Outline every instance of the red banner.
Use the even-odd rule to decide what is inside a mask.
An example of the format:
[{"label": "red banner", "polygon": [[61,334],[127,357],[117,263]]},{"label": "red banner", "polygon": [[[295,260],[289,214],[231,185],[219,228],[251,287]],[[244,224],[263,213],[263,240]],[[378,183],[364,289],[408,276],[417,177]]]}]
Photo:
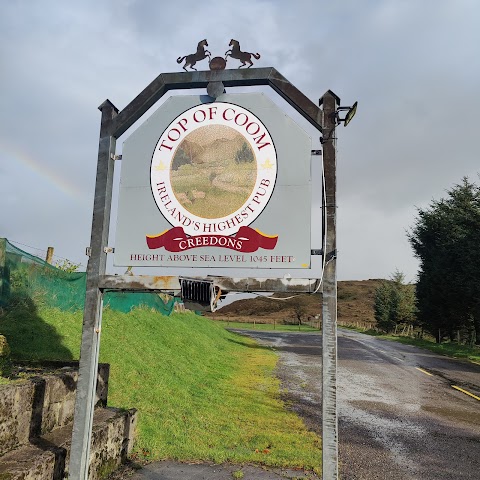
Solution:
[{"label": "red banner", "polygon": [[205,247],[220,247],[234,250],[245,253],[251,253],[256,251],[260,248],[271,250],[275,248],[279,236],[268,236],[247,226],[242,226],[234,236],[214,235],[207,235],[187,236],[182,227],[175,227],[155,236],[146,236],[146,240],[147,244],[150,249],[155,249],[164,247],[166,251],[173,252],[180,252],[194,248]]}]

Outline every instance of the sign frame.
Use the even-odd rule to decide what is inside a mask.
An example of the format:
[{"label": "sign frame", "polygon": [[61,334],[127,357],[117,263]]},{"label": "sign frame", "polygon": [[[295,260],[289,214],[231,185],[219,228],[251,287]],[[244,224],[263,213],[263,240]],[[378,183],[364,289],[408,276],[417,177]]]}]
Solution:
[{"label": "sign frame", "polygon": [[161,74],[120,112],[108,99],[100,105],[101,121],[91,237],[90,245],[87,250],[89,255],[81,347],[69,470],[69,478],[76,480],[87,480],[88,476],[93,419],[95,387],[97,375],[102,317],[103,294],[107,290],[140,291],[170,291],[179,289],[178,278],[170,276],[154,276],[106,275],[106,264],[110,223],[116,140],[170,90],[206,88],[210,85],[229,87],[268,85],[323,135],[325,190],[322,208],[325,214],[323,224],[324,247],[323,255],[325,266],[323,279],[313,278],[294,278],[272,279],[243,277],[239,278],[215,277],[216,282],[223,290],[247,292],[299,292],[310,293],[318,291],[321,283],[323,294],[323,372],[323,408],[322,424],[323,440],[323,479],[328,480],[338,479],[338,425],[336,407],[336,369],[337,355],[336,322],[337,316],[336,293],[336,172],[335,139],[333,135],[335,127],[335,113],[340,102],[338,97],[331,91],[327,91],[320,101],[321,108],[316,105],[276,70],[270,67],[260,68],[169,73]]}]

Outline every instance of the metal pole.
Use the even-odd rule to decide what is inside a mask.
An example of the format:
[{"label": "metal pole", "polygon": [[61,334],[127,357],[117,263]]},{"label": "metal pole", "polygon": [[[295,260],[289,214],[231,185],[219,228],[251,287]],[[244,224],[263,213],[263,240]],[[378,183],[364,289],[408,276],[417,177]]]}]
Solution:
[{"label": "metal pole", "polygon": [[113,156],[115,152],[116,139],[110,134],[112,121],[119,111],[107,100],[99,108],[102,113],[93,214],[90,250],[90,256],[87,267],[87,275],[86,290],[78,382],[77,387],[69,473],[69,480],[87,480],[88,476],[91,436],[95,401],[101,324],[102,302],[103,293],[99,288],[99,276],[105,274],[106,266],[106,255],[105,248],[108,243],[114,164]]},{"label": "metal pole", "polygon": [[325,248],[326,262],[323,276],[322,335],[322,464],[323,480],[338,480],[338,427],[336,389],[337,363],[337,286],[336,263],[336,157],[335,132],[336,120],[335,115],[339,102],[338,98],[332,91],[327,91],[320,101],[323,106],[323,118],[322,122],[323,138],[323,155],[325,179],[325,197],[323,201],[323,206],[326,212],[326,219],[324,223],[324,235],[326,235],[326,244]]}]

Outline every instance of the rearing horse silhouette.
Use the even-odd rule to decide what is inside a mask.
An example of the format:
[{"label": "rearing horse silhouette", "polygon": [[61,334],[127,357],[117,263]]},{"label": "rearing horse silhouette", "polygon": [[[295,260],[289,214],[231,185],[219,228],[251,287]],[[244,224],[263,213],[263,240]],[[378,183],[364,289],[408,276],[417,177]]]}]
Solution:
[{"label": "rearing horse silhouette", "polygon": [[256,53],[242,52],[240,49],[240,45],[237,40],[231,39],[229,44],[232,48],[228,50],[225,54],[225,60],[229,56],[236,59],[238,59],[243,63],[237,68],[241,68],[242,66],[246,66],[246,62],[247,63],[251,64],[246,68],[250,68],[253,64],[251,60],[252,55],[256,60],[260,59],[260,54]]},{"label": "rearing horse silhouette", "polygon": [[177,59],[177,63],[181,63],[185,58],[185,63],[183,67],[184,70],[187,71],[187,66],[194,70],[198,70],[194,66],[196,62],[204,59],[208,56],[209,60],[210,60],[211,53],[204,48],[208,45],[206,38],[198,43],[197,47],[197,51],[195,53],[184,56]]}]

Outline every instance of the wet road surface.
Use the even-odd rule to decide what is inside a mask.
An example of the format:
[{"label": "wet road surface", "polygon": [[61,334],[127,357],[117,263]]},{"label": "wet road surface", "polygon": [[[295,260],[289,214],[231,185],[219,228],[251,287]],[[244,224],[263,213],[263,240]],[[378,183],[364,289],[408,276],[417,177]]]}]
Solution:
[{"label": "wet road surface", "polygon": [[[384,340],[340,328],[338,336],[338,393],[340,478],[344,480],[417,480],[448,480],[457,479],[480,480],[480,401],[474,397],[480,398],[480,365],[448,358],[418,348]],[[321,434],[321,334],[249,331],[241,333],[254,337],[263,344],[274,346],[280,357],[277,373],[287,391],[286,398],[297,413],[302,416],[309,427]]]}]

